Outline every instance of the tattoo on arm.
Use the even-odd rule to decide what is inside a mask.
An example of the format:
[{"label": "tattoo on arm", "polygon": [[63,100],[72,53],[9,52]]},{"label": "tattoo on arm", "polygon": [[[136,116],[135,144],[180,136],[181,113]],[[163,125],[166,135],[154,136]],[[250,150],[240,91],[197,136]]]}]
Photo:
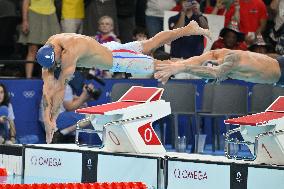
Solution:
[{"label": "tattoo on arm", "polygon": [[231,62],[233,64],[238,64],[240,60],[240,55],[235,53],[227,53],[229,54],[225,55],[224,60],[224,62]]},{"label": "tattoo on arm", "polygon": [[60,105],[56,107],[55,107],[54,111],[53,111],[51,116],[53,117],[56,116],[59,111],[60,107]]},{"label": "tattoo on arm", "polygon": [[204,66],[187,66],[187,70],[186,72],[202,78],[207,79],[216,79],[218,76],[218,69],[212,67]]},{"label": "tattoo on arm", "polygon": [[187,72],[196,76],[198,76],[207,79],[217,79],[217,81],[222,81],[228,78],[228,76],[232,71],[238,64],[240,59],[239,55],[234,54],[230,54],[224,58],[224,63],[218,66],[213,67],[203,66],[187,66]]},{"label": "tattoo on arm", "polygon": [[65,86],[68,84],[69,80],[70,79],[65,79],[64,83],[64,87]]},{"label": "tattoo on arm", "polygon": [[46,98],[46,95],[43,95],[43,107],[45,111],[48,106],[48,102]]}]

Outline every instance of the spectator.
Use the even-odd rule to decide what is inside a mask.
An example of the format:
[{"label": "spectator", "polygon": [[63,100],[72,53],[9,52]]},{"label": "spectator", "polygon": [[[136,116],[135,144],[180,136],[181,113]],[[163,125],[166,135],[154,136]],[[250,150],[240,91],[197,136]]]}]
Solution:
[{"label": "spectator", "polygon": [[146,26],[149,33],[149,37],[153,37],[156,34],[161,31],[163,31],[163,23],[164,11],[169,10],[171,10],[176,4],[175,0],[148,0],[147,2],[147,6],[145,14],[146,14]]},{"label": "spectator", "polygon": [[272,0],[263,0],[263,1],[265,4],[268,16],[267,19],[266,25],[264,31],[262,33],[263,39],[268,42],[274,45],[275,46],[274,42],[270,39],[270,33],[272,30],[274,26],[274,22],[275,14],[270,7],[270,2],[271,4]]},{"label": "spectator", "polygon": [[136,7],[136,11],[135,18],[136,26],[142,27],[146,27],[146,23],[145,19],[146,15],[145,14],[147,2],[147,0],[137,0]]},{"label": "spectator", "polygon": [[258,35],[256,38],[255,42],[250,46],[249,46],[248,50],[252,51],[253,52],[264,54],[273,53],[269,50],[272,48],[270,44],[266,43],[261,35]]},{"label": "spectator", "polygon": [[[198,23],[200,27],[207,29],[208,29],[208,23],[206,17],[201,14],[199,7],[199,3],[196,1],[192,1],[182,0],[182,11],[181,11],[176,15],[169,18],[169,29],[174,29],[182,27],[186,25],[191,21],[194,20]],[[200,55],[203,53],[204,49],[204,37],[202,36],[185,36],[187,37],[182,37],[176,40],[171,43],[171,51],[170,53],[173,58],[183,58],[185,59],[194,56]]]},{"label": "spectator", "polygon": [[4,144],[2,143],[8,144],[12,144],[16,143],[16,132],[14,120],[15,118],[12,105],[11,106],[9,95],[7,90],[4,84],[1,83],[0,86],[0,144]]},{"label": "spectator", "polygon": [[116,4],[116,0],[85,0],[85,17],[83,27],[83,34],[85,35],[92,36],[96,35],[96,34],[98,30],[98,21],[102,16],[107,15],[111,17],[113,19],[114,23],[114,29],[115,33],[118,33],[117,14]]},{"label": "spectator", "polygon": [[227,26],[231,21],[232,20],[239,20],[240,27],[240,31],[246,34],[246,41],[249,45],[250,44],[255,40],[255,37],[263,32],[265,28],[268,16],[265,4],[262,0],[235,0],[228,11],[227,12],[225,16],[225,26]]},{"label": "spectator", "polygon": [[84,10],[84,0],[62,0],[62,4],[61,21],[61,29],[63,33],[82,33],[83,29],[83,20],[85,15]]},{"label": "spectator", "polygon": [[220,49],[225,48],[235,50],[247,50],[247,46],[245,42],[244,41],[244,33],[240,32],[238,28],[238,24],[236,21],[232,21],[228,26],[223,28],[220,33],[219,37],[212,45],[211,50]]},{"label": "spectator", "polygon": [[113,19],[109,16],[103,16],[99,19],[98,24],[99,25],[97,35],[96,33],[95,38],[100,44],[112,41],[115,41],[120,42],[120,41],[114,33],[114,26]]},{"label": "spectator", "polygon": [[[43,45],[47,40],[51,36],[55,34],[60,32],[60,28],[55,11],[54,1],[50,0],[24,0],[22,7],[22,31],[20,34],[19,42],[24,44],[28,44],[28,53],[26,57],[26,61],[35,61],[36,53],[39,45]],[[27,63],[25,67],[26,73],[26,78],[32,78],[34,65],[31,63]]]},{"label": "spectator", "polygon": [[119,32],[119,38],[120,38],[122,43],[126,43],[132,41],[132,32],[134,29],[136,25],[135,20],[136,8],[137,0],[116,0],[117,13]]},{"label": "spectator", "polygon": [[[74,143],[74,132],[76,129],[76,123],[80,120],[84,118],[84,115],[75,113],[74,111],[79,108],[86,107],[86,102],[92,99],[92,97],[88,91],[89,90],[90,91],[94,90],[94,85],[90,83],[91,84],[85,85],[84,84],[82,88],[82,92],[79,96],[75,95],[75,92],[72,87],[68,84],[66,87],[65,91],[63,104],[61,106],[59,111],[61,112],[58,117],[56,121],[57,126],[57,130],[54,135],[53,139],[53,143]],[[43,111],[42,102],[41,103],[39,120],[43,128],[45,128],[44,125],[42,115]],[[87,126],[89,125],[85,125],[83,126]]]},{"label": "spectator", "polygon": [[136,27],[133,31],[133,41],[140,41],[147,40],[149,37],[148,30],[147,32],[146,28],[142,27]]},{"label": "spectator", "polygon": [[[113,19],[109,16],[103,16],[99,19],[98,24],[99,25],[97,35],[95,35],[95,38],[100,44],[113,41],[121,42],[120,41],[114,33],[113,29],[114,29],[113,23]],[[108,71],[96,69],[94,68],[96,73],[98,73],[95,75],[103,78],[111,78],[112,76],[112,74]]]},{"label": "spectator", "polygon": [[182,9],[182,1],[180,0],[176,0],[176,4],[171,10],[171,11],[175,11],[180,12]]},{"label": "spectator", "polygon": [[210,0],[206,0],[206,4],[204,9],[204,13],[207,14],[221,15],[225,15],[226,11],[227,11],[226,9],[226,5],[224,0],[218,0],[214,1]]},{"label": "spectator", "polygon": [[0,58],[3,59],[9,59],[11,55],[14,51],[16,31],[16,27],[18,22],[19,17],[17,7],[18,9],[18,4],[17,0],[0,0],[0,26],[1,24],[0,31]]},{"label": "spectator", "polygon": [[276,42],[276,49],[275,47],[276,52],[282,55],[284,55],[284,10],[284,1],[280,0],[272,0],[271,4],[270,5],[271,10],[273,11],[276,16],[275,15],[274,22],[275,24],[273,30],[270,35],[272,39]]}]

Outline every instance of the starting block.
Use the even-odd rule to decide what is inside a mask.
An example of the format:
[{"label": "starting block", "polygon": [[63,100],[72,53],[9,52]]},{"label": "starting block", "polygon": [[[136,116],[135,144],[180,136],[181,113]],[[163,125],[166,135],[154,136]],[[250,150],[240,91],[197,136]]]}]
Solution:
[{"label": "starting block", "polygon": [[[249,160],[254,161],[257,163],[273,164],[280,165],[284,165],[284,96],[280,96],[263,112],[242,117],[225,120],[225,124],[232,124],[241,126],[227,132],[225,136],[225,155],[229,158]],[[232,156],[229,147],[230,143],[236,144],[247,145],[252,153],[252,157],[248,157]],[[240,141],[231,137],[232,133],[240,132],[244,140],[245,141]]]},{"label": "starting block", "polygon": [[76,134],[76,142],[79,146],[78,137],[80,132],[93,132],[98,133],[102,141],[102,148],[107,151],[112,152],[121,152],[144,153],[165,153],[166,151],[160,140],[152,127],[152,123],[157,120],[171,114],[170,103],[160,99],[163,92],[162,88],[147,87],[133,86],[116,102],[75,110],[77,113],[86,114],[86,119],[82,120],[82,122],[86,121],[90,121],[94,127],[94,131],[80,128],[78,123],[77,125]]}]

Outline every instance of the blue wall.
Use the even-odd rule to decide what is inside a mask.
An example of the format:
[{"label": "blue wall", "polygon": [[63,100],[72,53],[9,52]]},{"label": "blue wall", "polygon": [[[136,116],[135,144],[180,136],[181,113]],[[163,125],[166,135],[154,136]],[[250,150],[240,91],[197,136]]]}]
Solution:
[{"label": "blue wall", "polygon": [[5,84],[5,85],[10,93],[11,97],[11,103],[12,103],[15,116],[15,123],[16,127],[17,137],[21,137],[27,135],[37,135],[43,141],[44,132],[40,126],[39,128],[38,120],[38,116],[39,104],[41,99],[42,93],[42,86],[43,82],[40,80],[0,80],[1,83]]}]

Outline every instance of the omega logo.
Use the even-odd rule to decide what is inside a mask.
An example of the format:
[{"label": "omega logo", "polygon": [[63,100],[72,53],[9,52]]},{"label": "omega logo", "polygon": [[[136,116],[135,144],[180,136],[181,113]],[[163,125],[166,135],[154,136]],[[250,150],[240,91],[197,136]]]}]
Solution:
[{"label": "omega logo", "polygon": [[188,169],[181,170],[178,168],[174,170],[174,177],[178,179],[185,179],[202,180],[207,180],[208,178],[207,173],[200,170],[186,170]]},{"label": "omega logo", "polygon": [[32,156],[30,160],[31,165],[37,166],[41,166],[56,167],[62,166],[61,160],[60,158],[50,157],[42,157]]}]

